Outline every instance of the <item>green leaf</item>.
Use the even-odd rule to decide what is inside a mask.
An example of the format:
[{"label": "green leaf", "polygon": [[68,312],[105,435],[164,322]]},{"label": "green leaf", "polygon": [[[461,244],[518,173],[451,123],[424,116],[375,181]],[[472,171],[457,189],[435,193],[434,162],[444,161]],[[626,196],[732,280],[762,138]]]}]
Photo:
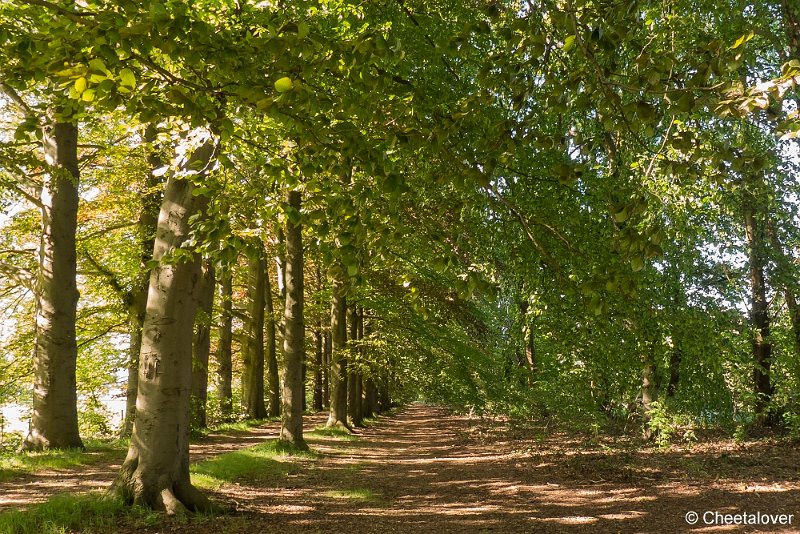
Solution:
[{"label": "green leaf", "polygon": [[87,102],[91,102],[94,100],[95,96],[95,90],[93,89],[88,89],[82,93],[81,98],[83,101]]},{"label": "green leaf", "polygon": [[690,93],[686,93],[678,100],[677,105],[678,109],[683,112],[690,112],[694,109],[695,101],[694,97]]},{"label": "green leaf", "polygon": [[750,40],[754,37],[754,32],[750,32],[748,33],[743,35],[729,48],[732,50],[737,48],[741,46]]},{"label": "green leaf", "polygon": [[638,272],[643,270],[645,265],[643,259],[639,257],[633,257],[635,258],[631,258],[630,263],[631,267],[634,272]]},{"label": "green leaf", "polygon": [[297,35],[298,39],[303,39],[310,34],[310,30],[309,26],[307,22],[302,22],[298,24]]},{"label": "green leaf", "polygon": [[136,78],[133,72],[129,69],[125,68],[119,72],[119,76],[121,85],[127,87],[131,89],[135,88],[136,84]]},{"label": "green leaf", "polygon": [[84,77],[79,77],[74,83],[74,90],[79,94],[83,93],[87,88],[88,82],[87,84],[87,79]]},{"label": "green leaf", "polygon": [[90,69],[96,72],[101,73],[105,73],[107,69],[104,62],[100,58],[96,58],[89,61],[89,65]]},{"label": "green leaf", "polygon": [[562,49],[563,47],[564,52],[569,52],[575,45],[576,35],[570,35],[565,38],[564,43]]},{"label": "green leaf", "polygon": [[275,90],[279,93],[283,93],[289,91],[294,87],[292,79],[288,77],[284,77],[277,80],[274,84]]}]

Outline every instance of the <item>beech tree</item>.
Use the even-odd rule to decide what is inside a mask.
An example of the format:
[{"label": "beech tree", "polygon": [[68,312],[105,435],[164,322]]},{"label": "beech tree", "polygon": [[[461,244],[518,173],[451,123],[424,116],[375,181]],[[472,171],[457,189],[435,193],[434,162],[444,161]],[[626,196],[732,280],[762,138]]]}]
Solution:
[{"label": "beech tree", "polygon": [[283,353],[283,376],[281,440],[288,442],[300,449],[307,449],[303,436],[303,400],[305,394],[302,369],[305,359],[304,304],[304,259],[301,218],[301,191],[293,190],[287,193],[286,255],[285,283],[286,289],[285,312],[285,327]]},{"label": "beech tree", "polygon": [[185,510],[206,510],[211,506],[207,498],[193,487],[189,479],[189,440],[193,334],[201,280],[201,259],[199,255],[183,247],[190,235],[189,220],[194,214],[203,212],[207,199],[202,195],[194,195],[195,181],[200,181],[209,175],[217,161],[217,144],[209,132],[195,131],[189,140],[195,144],[184,157],[177,171],[168,179],[159,213],[153,260],[159,263],[151,272],[140,359],[136,418],[127,456],[115,483],[115,491],[127,501],[175,514]]}]

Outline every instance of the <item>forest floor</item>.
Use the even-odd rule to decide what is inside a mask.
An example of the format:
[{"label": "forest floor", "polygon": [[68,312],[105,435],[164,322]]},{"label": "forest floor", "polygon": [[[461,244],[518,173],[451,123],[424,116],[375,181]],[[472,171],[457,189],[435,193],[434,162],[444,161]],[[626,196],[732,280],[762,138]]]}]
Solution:
[{"label": "forest floor", "polygon": [[[452,415],[444,409],[414,404],[357,431],[356,438],[310,433],[307,441],[316,454],[270,460],[276,465],[254,464],[262,473],[245,474],[206,491],[234,512],[214,517],[204,516],[147,527],[135,527],[122,519],[117,532],[223,533],[322,532],[371,533],[414,532],[447,533],[512,532],[800,532],[800,447],[777,438],[752,441],[717,440],[659,450],[630,438],[581,436],[536,428],[510,428],[506,423]],[[109,485],[120,462],[103,462],[85,468],[21,476],[0,485],[0,506],[24,506],[60,491],[76,492]],[[253,445],[277,435],[278,423],[268,423],[249,432],[213,435],[193,447],[193,460]],[[790,525],[709,525],[715,514],[793,514]],[[321,414],[307,418],[309,430],[325,421]],[[686,519],[691,511],[700,515],[694,527]]]}]

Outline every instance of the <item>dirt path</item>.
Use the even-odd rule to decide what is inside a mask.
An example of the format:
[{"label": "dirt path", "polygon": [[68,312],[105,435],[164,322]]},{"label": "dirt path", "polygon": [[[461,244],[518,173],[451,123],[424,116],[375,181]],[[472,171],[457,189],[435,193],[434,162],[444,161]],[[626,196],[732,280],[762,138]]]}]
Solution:
[{"label": "dirt path", "polygon": [[[587,532],[800,532],[800,450],[785,443],[754,442],[741,444],[724,442],[660,451],[631,444],[526,431],[520,432],[456,415],[439,408],[412,404],[393,417],[381,417],[377,423],[359,432],[355,442],[336,437],[307,436],[310,445],[320,456],[281,463],[282,474],[253,481],[245,479],[223,484],[213,496],[238,510],[235,514],[140,530],[123,527],[120,532],[223,533],[227,534],[314,532],[372,533]],[[66,488],[104,486],[112,479],[116,466],[106,465],[54,477],[0,485],[1,500],[38,498]],[[272,424],[244,436],[217,436],[193,448],[193,459],[257,443],[276,436],[277,424]],[[709,511],[724,514],[749,513],[794,514],[791,526],[703,525],[703,513]],[[699,526],[692,530],[684,518],[689,511],[699,512]],[[323,422],[320,414],[308,420],[308,429]]]},{"label": "dirt path", "polygon": [[757,528],[731,525],[724,527],[701,525],[697,532],[800,532],[796,527],[800,518],[800,456],[797,449],[749,451],[746,447],[720,453],[719,449],[691,452],[678,450],[665,453],[649,449],[611,450],[602,444],[569,441],[565,436],[553,435],[531,443],[509,438],[508,432],[479,432],[468,418],[452,416],[442,409],[412,405],[393,418],[381,418],[381,422],[360,432],[356,442],[310,440],[310,445],[324,456],[308,465],[301,465],[286,478],[273,481],[272,485],[242,483],[222,487],[217,497],[237,505],[240,515],[178,528],[176,532],[268,533],[273,532],[417,533],[530,532],[683,532],[691,529],[685,519],[687,513],[707,511],[727,513],[753,512],[794,514],[793,526]]}]

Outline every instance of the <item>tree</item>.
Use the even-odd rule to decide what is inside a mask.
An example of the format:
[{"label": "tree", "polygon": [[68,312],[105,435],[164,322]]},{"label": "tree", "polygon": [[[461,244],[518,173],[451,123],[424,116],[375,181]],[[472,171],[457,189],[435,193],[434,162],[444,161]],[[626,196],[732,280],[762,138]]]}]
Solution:
[{"label": "tree", "polygon": [[139,369],[137,414],[127,456],[113,487],[126,501],[176,514],[186,510],[204,510],[212,508],[208,499],[192,486],[189,477],[189,414],[192,368],[192,342],[201,276],[201,263],[199,255],[184,247],[190,235],[189,219],[196,213],[203,213],[207,199],[202,195],[193,195],[195,188],[193,180],[207,177],[217,161],[216,144],[208,132],[195,132],[192,139],[197,146],[188,154],[177,172],[168,178],[159,214],[153,259],[158,264],[151,272]]},{"label": "tree", "polygon": [[262,419],[268,416],[264,400],[264,338],[266,283],[267,274],[263,246],[260,240],[254,240],[248,251],[248,284],[247,288],[248,300],[248,309],[246,333],[246,339],[243,349],[243,371],[242,382],[243,400],[248,416],[253,419]]},{"label": "tree", "polygon": [[362,406],[362,390],[361,373],[359,367],[361,363],[359,358],[355,358],[359,352],[359,316],[358,309],[355,303],[350,305],[349,310],[349,336],[348,383],[348,411],[353,427],[359,427],[363,426]]},{"label": "tree", "polygon": [[191,425],[195,428],[207,428],[207,413],[206,406],[208,395],[209,361],[211,342],[211,322],[215,290],[215,270],[211,259],[206,258],[201,265],[201,278],[197,292],[197,310],[195,322],[195,330],[192,348],[191,404]]},{"label": "tree", "polygon": [[33,412],[30,432],[25,439],[24,449],[39,450],[46,448],[82,448],[83,444],[78,432],[76,376],[77,345],[75,327],[78,293],[76,277],[77,261],[75,239],[79,198],[78,193],[79,168],[78,163],[78,128],[69,117],[61,116],[60,111],[55,111],[44,128],[42,136],[46,163],[48,167],[40,197],[42,216],[39,271],[36,290],[36,338],[34,360]]},{"label": "tree", "polygon": [[303,437],[303,401],[305,393],[302,369],[305,360],[304,319],[304,270],[301,213],[301,192],[297,190],[288,191],[286,213],[286,263],[285,280],[286,296],[284,317],[285,325],[283,352],[283,375],[281,439],[300,449],[308,449]]},{"label": "tree", "polygon": [[331,343],[330,378],[330,408],[328,420],[326,424],[327,428],[340,426],[350,430],[347,418],[347,360],[345,355],[347,338],[346,312],[347,308],[344,284],[334,279],[332,287],[331,316],[331,331],[330,335]]},{"label": "tree", "polygon": [[[265,277],[265,306],[266,318],[265,322],[266,332],[265,340],[266,344],[266,349],[268,412],[268,417],[277,417],[281,412],[281,394],[277,355],[276,316],[273,301],[272,285],[270,279],[268,271]],[[284,303],[285,297],[279,302]]]},{"label": "tree", "polygon": [[233,406],[232,385],[232,339],[233,307],[232,273],[231,266],[225,266],[220,274],[220,293],[221,307],[217,349],[215,355],[217,363],[217,386],[220,399],[220,411],[223,419],[231,418]]}]

